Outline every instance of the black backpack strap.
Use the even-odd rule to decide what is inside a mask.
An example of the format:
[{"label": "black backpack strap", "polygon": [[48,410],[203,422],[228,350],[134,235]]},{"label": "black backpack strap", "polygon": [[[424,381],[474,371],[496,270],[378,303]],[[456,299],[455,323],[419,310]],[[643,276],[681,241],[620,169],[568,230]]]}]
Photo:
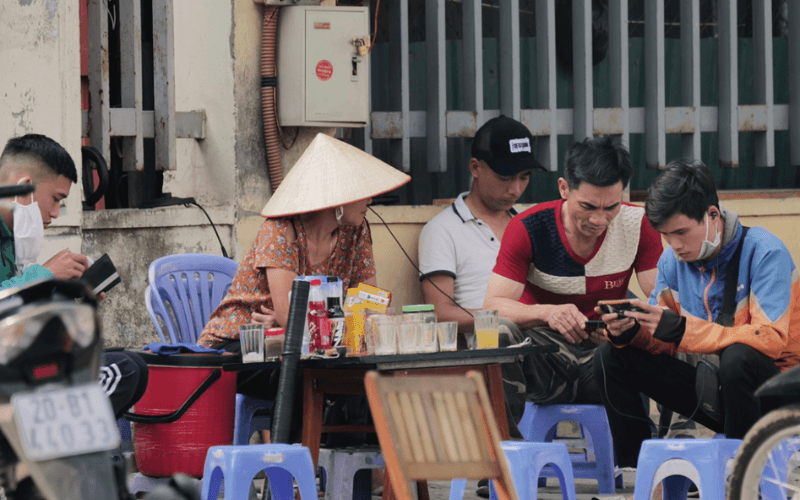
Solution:
[{"label": "black backpack strap", "polygon": [[749,228],[742,225],[742,235],[737,247],[728,264],[726,272],[722,306],[721,312],[717,318],[716,323],[726,326],[732,326],[734,319],[736,303],[736,296],[742,249],[745,238]]}]

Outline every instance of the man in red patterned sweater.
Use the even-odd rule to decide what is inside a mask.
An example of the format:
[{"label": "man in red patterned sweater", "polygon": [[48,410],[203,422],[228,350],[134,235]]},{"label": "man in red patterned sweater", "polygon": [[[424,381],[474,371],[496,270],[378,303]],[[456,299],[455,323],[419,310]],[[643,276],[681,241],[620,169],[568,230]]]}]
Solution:
[{"label": "man in red patterned sweater", "polygon": [[526,400],[542,404],[569,403],[602,404],[592,371],[592,360],[596,347],[606,339],[586,321],[599,319],[593,309],[599,300],[626,298],[631,276],[635,270],[640,288],[649,296],[654,287],[658,260],[662,252],[661,238],[646,219],[643,208],[622,201],[623,191],[633,173],[628,151],[616,138],[603,137],[588,139],[572,145],[566,154],[563,177],[557,181],[562,199],[539,204],[517,215],[508,225],[494,269],[489,280],[484,309],[496,309],[507,322],[512,334],[500,338],[501,346],[517,343],[529,338],[536,344],[557,344],[558,353],[530,355],[517,362],[504,365],[504,383],[509,408],[516,423],[521,418]]}]

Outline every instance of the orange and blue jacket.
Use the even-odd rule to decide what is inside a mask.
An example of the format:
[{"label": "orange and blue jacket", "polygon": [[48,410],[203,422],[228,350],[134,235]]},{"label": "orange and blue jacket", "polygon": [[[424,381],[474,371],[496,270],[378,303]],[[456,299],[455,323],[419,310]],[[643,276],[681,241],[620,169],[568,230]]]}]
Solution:
[{"label": "orange and blue jacket", "polygon": [[684,262],[679,260],[670,247],[666,249],[659,261],[656,286],[648,302],[668,309],[654,334],[641,327],[631,336],[623,334],[624,339],[612,339],[616,345],[626,344],[655,353],[673,354],[680,352],[707,354],[718,354],[725,348],[736,343],[751,346],[772,359],[783,372],[800,362],[800,284],[797,271],[790,254],[781,240],[763,228],[753,227],[748,230],[742,249],[737,288],[733,326],[728,327],[715,323],[721,312],[727,267],[741,239],[743,230],[735,213],[728,211],[728,219],[735,227],[733,238],[726,242],[718,255],[710,261],[701,263]]}]

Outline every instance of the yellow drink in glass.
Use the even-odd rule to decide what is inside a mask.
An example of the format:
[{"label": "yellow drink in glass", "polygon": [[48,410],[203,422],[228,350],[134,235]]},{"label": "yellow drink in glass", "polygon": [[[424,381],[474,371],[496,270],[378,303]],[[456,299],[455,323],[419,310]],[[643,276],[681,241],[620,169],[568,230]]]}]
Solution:
[{"label": "yellow drink in glass", "polygon": [[481,310],[473,312],[474,324],[476,336],[477,349],[493,348],[497,348],[499,339],[499,318],[498,311],[494,310]]},{"label": "yellow drink in glass", "polygon": [[497,348],[498,344],[499,336],[498,329],[477,329],[476,331],[477,349],[493,348]]}]

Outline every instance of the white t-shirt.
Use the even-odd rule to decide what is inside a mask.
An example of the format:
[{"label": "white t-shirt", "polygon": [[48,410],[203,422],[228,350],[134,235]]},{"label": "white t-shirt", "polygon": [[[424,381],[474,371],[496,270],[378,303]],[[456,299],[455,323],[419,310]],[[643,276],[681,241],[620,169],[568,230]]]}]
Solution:
[{"label": "white t-shirt", "polygon": [[[470,309],[480,309],[483,305],[489,277],[494,267],[497,255],[500,249],[500,241],[487,224],[474,217],[465,203],[464,198],[470,193],[466,192],[460,194],[452,205],[441,212],[423,227],[419,240],[419,266],[422,273],[420,279],[437,274],[444,274],[454,277],[454,298],[460,306]],[[510,212],[512,216],[517,212],[512,208]]]}]

